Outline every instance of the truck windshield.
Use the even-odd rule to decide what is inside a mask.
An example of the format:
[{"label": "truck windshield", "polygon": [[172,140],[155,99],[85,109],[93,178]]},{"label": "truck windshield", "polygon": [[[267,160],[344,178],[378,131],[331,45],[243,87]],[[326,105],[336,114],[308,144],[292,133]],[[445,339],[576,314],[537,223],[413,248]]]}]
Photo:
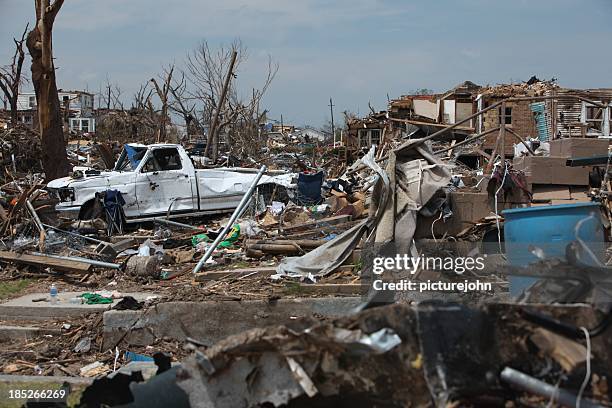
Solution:
[{"label": "truck windshield", "polygon": [[147,148],[143,146],[139,146],[129,145],[126,144],[123,149],[117,162],[114,169],[116,171],[134,171],[144,156],[147,150]]}]

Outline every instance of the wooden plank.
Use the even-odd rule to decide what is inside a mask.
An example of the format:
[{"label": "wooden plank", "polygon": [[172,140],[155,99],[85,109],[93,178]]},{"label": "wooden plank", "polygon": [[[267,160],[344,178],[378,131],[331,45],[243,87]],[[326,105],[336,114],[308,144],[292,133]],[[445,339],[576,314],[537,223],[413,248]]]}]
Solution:
[{"label": "wooden plank", "polygon": [[274,266],[272,267],[248,268],[242,269],[213,271],[203,272],[196,274],[195,280],[199,282],[214,280],[220,279],[228,277],[232,277],[239,278],[249,276],[263,276],[265,277],[273,275],[276,271],[276,267]]},{"label": "wooden plank", "polygon": [[324,226],[319,226],[308,231],[302,232],[292,233],[292,231],[288,231],[282,232],[275,236],[285,239],[313,239],[322,238],[332,233],[337,233],[338,235],[354,226],[362,220],[357,220],[334,225]]},{"label": "wooden plank", "polygon": [[559,363],[566,372],[572,372],[575,368],[586,360],[586,348],[581,344],[552,332],[542,328],[537,328],[529,339],[539,348],[542,353],[551,357]]},{"label": "wooden plank", "polygon": [[[303,231],[310,229],[318,228],[322,226],[331,225],[335,225],[345,223],[352,220],[350,215],[341,215],[315,220],[299,225],[288,227],[282,227],[283,234],[284,233]],[[277,225],[266,226],[266,229],[270,229],[270,227],[276,228],[279,226]]]},{"label": "wooden plank", "polygon": [[[196,281],[201,282],[216,280],[229,277],[240,278],[249,276],[266,277],[270,276],[276,273],[276,265],[271,267],[265,267],[249,268],[230,270],[224,270],[203,272],[196,274],[195,279]],[[353,271],[354,265],[341,265],[336,271]]]},{"label": "wooden plank", "polygon": [[48,267],[57,270],[74,273],[88,273],[92,265],[82,262],[77,262],[75,261],[52,258],[46,256],[27,254],[23,254],[7,251],[0,251],[0,260],[10,262],[20,263],[42,267]]},{"label": "wooden plank", "polygon": [[282,245],[260,244],[254,244],[247,246],[247,250],[254,251],[259,251],[265,254],[278,255],[287,255],[285,256],[303,254],[311,251],[308,249],[302,249],[296,245]]},{"label": "wooden plank", "polygon": [[294,247],[296,245],[304,249],[313,249],[318,247],[324,244],[329,241],[319,239],[321,240],[312,240],[306,239],[294,240],[278,238],[279,239],[248,239],[244,242],[246,246],[257,245],[286,245]]}]

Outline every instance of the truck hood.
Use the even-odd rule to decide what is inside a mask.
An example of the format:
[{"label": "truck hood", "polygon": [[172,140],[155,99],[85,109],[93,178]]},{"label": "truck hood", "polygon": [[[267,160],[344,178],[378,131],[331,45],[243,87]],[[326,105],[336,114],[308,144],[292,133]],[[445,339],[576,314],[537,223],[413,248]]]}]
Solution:
[{"label": "truck hood", "polygon": [[122,174],[122,172],[112,171],[104,171],[99,174],[95,175],[86,175],[83,177],[77,178],[69,177],[65,177],[53,180],[47,183],[47,187],[54,189],[79,186],[84,185],[93,187],[99,185],[106,185],[108,180],[110,177]]}]

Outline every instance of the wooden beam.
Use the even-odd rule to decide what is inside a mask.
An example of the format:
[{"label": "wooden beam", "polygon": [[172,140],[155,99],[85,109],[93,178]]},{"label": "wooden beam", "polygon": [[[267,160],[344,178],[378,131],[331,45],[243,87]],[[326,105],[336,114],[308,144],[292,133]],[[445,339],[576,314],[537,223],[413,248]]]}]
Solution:
[{"label": "wooden beam", "polygon": [[23,254],[7,251],[0,251],[0,261],[19,263],[43,267],[49,267],[57,270],[74,273],[88,273],[92,265],[82,262],[78,262],[69,260],[65,260],[38,255],[27,254]]},{"label": "wooden beam", "polygon": [[524,145],[531,155],[535,155],[535,153],[531,148],[520,135],[510,128],[506,129]]},{"label": "wooden beam", "polygon": [[303,239],[298,239],[294,240],[288,239],[247,239],[245,242],[246,246],[257,245],[286,245],[293,246],[297,245],[301,248],[308,249],[313,249],[318,247],[324,244],[329,241],[321,239],[317,240]]},{"label": "wooden beam", "polygon": [[470,143],[474,141],[482,138],[489,134],[493,133],[494,132],[499,131],[499,127],[496,128],[487,130],[481,133],[457,143],[454,145],[434,152],[435,155],[440,154],[454,149],[460,146]]},{"label": "wooden beam", "polygon": [[[351,215],[340,215],[316,220],[298,225],[286,227],[282,227],[282,233],[294,232],[301,231],[318,228],[323,225],[335,225],[351,221]],[[267,226],[266,229],[271,229],[270,227],[274,228],[279,226],[276,224],[272,224],[271,226]]]},{"label": "wooden beam", "polygon": [[[235,278],[242,278],[254,276],[255,277],[268,277],[276,273],[276,265],[271,267],[262,267],[227,270],[209,271],[196,274],[195,279],[198,282],[204,282],[213,280],[217,280],[230,277]],[[337,271],[352,271],[355,265],[342,265],[335,270]]]}]

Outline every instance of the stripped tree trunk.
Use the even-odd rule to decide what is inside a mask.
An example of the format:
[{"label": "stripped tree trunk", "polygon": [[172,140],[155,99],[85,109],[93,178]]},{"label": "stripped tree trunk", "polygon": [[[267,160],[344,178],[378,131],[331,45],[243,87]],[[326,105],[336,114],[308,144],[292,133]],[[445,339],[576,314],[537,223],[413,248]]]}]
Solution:
[{"label": "stripped tree trunk", "polygon": [[56,82],[52,51],[52,31],[54,20],[62,5],[65,0],[55,0],[51,5],[49,0],[35,0],[36,10],[36,25],[30,32],[26,41],[32,60],[32,80],[36,95],[43,155],[43,166],[47,180],[51,180],[68,175],[69,165],[66,150],[66,143],[63,132],[63,126]]}]

